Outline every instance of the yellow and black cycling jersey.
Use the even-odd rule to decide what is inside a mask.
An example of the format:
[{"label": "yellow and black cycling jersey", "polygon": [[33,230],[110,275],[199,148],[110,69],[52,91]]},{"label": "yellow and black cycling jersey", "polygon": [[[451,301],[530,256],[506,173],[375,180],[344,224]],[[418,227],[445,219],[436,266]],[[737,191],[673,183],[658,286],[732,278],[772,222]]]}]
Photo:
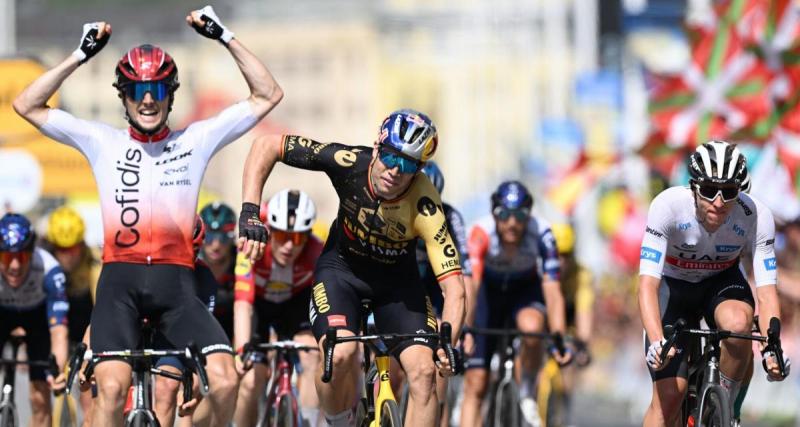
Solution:
[{"label": "yellow and black cycling jersey", "polygon": [[349,263],[368,268],[378,263],[390,268],[416,270],[416,241],[418,237],[424,240],[434,273],[438,280],[461,272],[458,252],[448,231],[440,197],[432,182],[420,174],[414,178],[408,189],[395,200],[383,200],[373,194],[370,179],[372,163],[372,148],[364,146],[350,146],[338,143],[322,143],[298,136],[286,135],[283,141],[281,160],[288,165],[308,170],[323,171],[328,175],[340,199],[338,214],[331,227],[324,251],[337,250]]},{"label": "yellow and black cycling jersey", "polygon": [[567,309],[568,327],[574,327],[575,313],[590,313],[594,304],[595,294],[593,286],[593,275],[589,270],[578,264],[574,258],[567,258],[566,262],[562,263],[560,281],[562,291]]}]

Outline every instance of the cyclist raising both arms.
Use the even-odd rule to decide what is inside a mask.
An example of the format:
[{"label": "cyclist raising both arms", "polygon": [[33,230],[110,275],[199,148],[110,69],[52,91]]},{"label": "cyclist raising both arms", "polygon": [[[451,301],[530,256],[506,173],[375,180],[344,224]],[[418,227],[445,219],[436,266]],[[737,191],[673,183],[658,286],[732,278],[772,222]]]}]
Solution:
[{"label": "cyclist raising both arms", "polygon": [[[565,334],[565,307],[559,281],[559,264],[555,242],[548,223],[532,213],[533,197],[520,181],[507,181],[502,183],[491,196],[492,214],[481,219],[471,230],[468,244],[475,282],[478,286],[474,322],[470,318],[468,324],[480,328],[502,328],[511,325],[524,332],[543,333],[547,328],[554,333]],[[464,400],[462,404],[461,425],[470,427],[480,425],[480,409],[487,387],[491,359],[497,344],[496,338],[479,335],[475,338],[475,350],[468,360],[464,383]],[[542,347],[540,339],[528,337],[522,340],[519,357],[521,369],[517,371],[523,413],[530,424],[537,425],[539,418],[534,399],[536,392],[536,376],[541,364]],[[552,347],[549,351],[560,364],[567,364],[571,358],[569,351],[562,355]]]},{"label": "cyclist raising both arms", "polygon": [[[91,348],[96,352],[137,348],[140,332],[140,318],[147,315],[175,348],[182,348],[193,340],[207,356],[212,425],[226,425],[232,417],[237,381],[230,343],[222,329],[195,294],[194,259],[192,240],[199,186],[209,159],[223,147],[248,131],[281,100],[282,92],[266,67],[225,28],[209,5],[186,16],[186,22],[203,36],[220,41],[233,57],[250,89],[250,96],[212,118],[192,124],[175,132],[166,124],[178,85],[177,65],[168,54],[156,46],[142,45],[132,49],[116,64],[116,84],[130,126],[126,129],[117,129],[107,125],[78,119],[66,112],[48,107],[46,103],[68,76],[105,46],[111,34],[110,24],[98,22],[85,25],[79,48],[65,60],[39,77],[13,101],[15,110],[49,137],[80,150],[90,163],[99,190],[104,224],[103,268],[99,279],[96,304],[91,321]],[[94,406],[94,424],[106,426],[122,425],[122,408],[131,378],[131,366],[121,361],[103,361],[95,369],[99,394]]]},{"label": "cyclist raising both arms", "polygon": [[[644,419],[644,426],[676,426],[680,420],[680,407],[687,389],[686,342],[679,339],[668,355],[668,360],[661,360],[660,353],[664,343],[663,325],[673,324],[680,318],[686,319],[689,327],[698,327],[700,319],[704,318],[711,328],[719,328],[749,335],[753,321],[755,301],[749,285],[742,271],[743,258],[751,258],[760,314],[759,319],[761,333],[766,336],[770,318],[779,316],[773,216],[767,207],[747,193],[750,181],[745,158],[735,145],[722,141],[711,141],[698,146],[689,158],[690,187],[672,187],[660,193],[651,203],[640,256],[639,300],[640,312],[645,332],[646,358],[653,382],[653,397]],[[729,390],[732,407],[752,359],[751,342],[746,340],[728,339],[722,342],[720,364],[722,385]],[[774,355],[764,354],[769,380],[782,380]]]},{"label": "cyclist raising both arms", "polygon": [[[312,200],[306,193],[296,190],[282,190],[272,197],[261,213],[263,222],[267,223],[270,231],[269,240],[264,256],[253,265],[244,255],[238,258],[234,314],[236,329],[234,341],[235,348],[239,351],[250,339],[254,324],[257,335],[263,340],[269,340],[271,326],[276,332],[279,340],[293,340],[303,345],[312,346],[316,343],[311,332],[308,311],[315,264],[322,250],[322,242],[310,233],[316,218],[316,209]],[[258,400],[263,395],[269,373],[265,362],[253,364],[253,369],[245,373],[246,367],[237,361],[237,369],[242,377],[234,420],[237,425],[252,426],[257,424]],[[314,388],[315,371],[319,361],[318,353],[301,352],[299,357],[302,369],[298,377],[299,403],[302,417],[309,426],[317,425],[319,403]],[[252,361],[242,361],[248,364]]]},{"label": "cyclist raising both arms", "polygon": [[[351,336],[359,332],[362,298],[370,298],[377,328],[382,333],[435,333],[436,321],[418,273],[415,256],[417,236],[423,239],[436,276],[444,294],[442,319],[451,323],[454,331],[460,330],[463,321],[465,292],[458,255],[447,228],[439,195],[429,180],[417,172],[435,152],[437,141],[436,129],[428,117],[413,110],[401,110],[392,113],[383,121],[377,141],[370,147],[318,142],[299,136],[270,136],[257,139],[253,144],[244,170],[243,193],[244,200],[240,221],[240,246],[250,259],[258,259],[265,247],[265,231],[258,218],[258,203],[264,183],[277,160],[299,168],[326,172],[340,199],[339,211],[316,267],[310,312],[313,332],[319,342],[329,327],[337,328],[340,336]],[[394,353],[407,373],[410,395],[406,424],[417,426],[432,426],[436,423],[437,401],[435,389],[436,366],[433,360],[434,341],[422,338],[402,342]],[[317,390],[326,419],[333,426],[352,425],[351,407],[355,399],[360,369],[356,343],[337,344],[333,360],[333,377],[330,383],[321,382],[322,365],[318,366]],[[444,352],[438,349],[437,356],[443,373],[451,371]]]},{"label": "cyclist raising both arms", "polygon": [[[69,307],[65,291],[65,276],[57,261],[47,251],[35,246],[35,234],[29,221],[22,215],[9,213],[0,218],[0,351],[15,328],[24,328],[28,361],[47,361],[51,353],[55,355],[59,368],[64,366],[68,351],[68,340],[67,319]],[[49,427],[51,423],[51,390],[61,390],[66,386],[63,374],[47,372],[45,368],[34,366],[29,370],[30,384],[31,426]]]}]

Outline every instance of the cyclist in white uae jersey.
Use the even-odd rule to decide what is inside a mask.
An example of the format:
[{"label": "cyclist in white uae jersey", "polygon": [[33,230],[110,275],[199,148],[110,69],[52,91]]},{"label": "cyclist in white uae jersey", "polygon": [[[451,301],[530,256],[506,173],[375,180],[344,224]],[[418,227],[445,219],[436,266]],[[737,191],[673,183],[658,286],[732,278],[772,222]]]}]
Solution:
[{"label": "cyclist in white uae jersey", "polygon": [[[232,55],[250,89],[250,97],[228,108],[215,117],[189,125],[185,130],[173,131],[166,124],[178,85],[177,68],[171,57],[158,47],[146,44],[130,50],[117,64],[115,86],[123,103],[130,127],[122,130],[99,123],[80,120],[65,112],[47,107],[46,102],[71,73],[103,48],[111,34],[111,26],[103,22],[86,24],[79,48],[65,60],[38,78],[15,99],[13,106],[18,113],[48,136],[80,150],[91,164],[100,193],[104,225],[104,262],[91,323],[91,346],[94,351],[118,350],[136,347],[139,336],[139,318],[148,315],[173,346],[180,348],[193,340],[206,355],[211,391],[209,400],[211,425],[226,425],[232,417],[235,402],[237,382],[230,343],[221,328],[194,293],[192,237],[199,185],[209,158],[224,146],[248,131],[280,101],[283,93],[267,69],[222,23],[209,5],[188,15],[186,22],[203,36],[220,41]],[[94,422],[98,425],[121,425],[124,398],[130,382],[130,366],[120,361],[99,363],[95,372],[99,393],[94,412]],[[179,409],[188,410],[197,402],[193,401]]]},{"label": "cyclist in white uae jersey", "polygon": [[[691,178],[689,187],[673,187],[662,192],[652,201],[641,250],[639,296],[640,311],[646,334],[647,361],[653,381],[653,397],[644,420],[646,426],[676,425],[687,384],[686,353],[680,340],[670,352],[667,361],[659,357],[664,341],[662,326],[683,318],[696,326],[702,316],[710,326],[748,334],[753,321],[755,300],[742,270],[745,259],[753,268],[760,313],[760,329],[765,336],[770,317],[780,317],[776,286],[777,280],[774,250],[774,224],[772,214],[766,206],[744,192],[749,190],[750,181],[744,157],[734,145],[719,141],[712,141],[699,146],[690,157],[689,169]],[[724,340],[720,362],[722,384],[729,390],[733,404],[752,362],[751,341],[737,340]],[[770,380],[781,380],[774,356],[765,353],[767,373]]]}]

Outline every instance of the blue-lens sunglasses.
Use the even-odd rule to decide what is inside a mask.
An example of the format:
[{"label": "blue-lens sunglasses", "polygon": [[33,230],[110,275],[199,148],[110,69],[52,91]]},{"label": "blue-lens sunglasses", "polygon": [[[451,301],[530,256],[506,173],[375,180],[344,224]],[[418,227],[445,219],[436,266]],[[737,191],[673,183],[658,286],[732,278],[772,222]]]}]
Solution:
[{"label": "blue-lens sunglasses", "polygon": [[151,81],[149,82],[134,82],[124,86],[125,93],[128,98],[136,102],[140,102],[144,98],[146,93],[150,93],[152,98],[156,101],[162,101],[169,95],[169,89],[166,83],[155,81]]},{"label": "blue-lens sunglasses", "polygon": [[423,164],[421,162],[411,159],[387,147],[380,147],[378,153],[380,161],[389,169],[399,168],[399,172],[405,174],[413,174],[417,172]]}]

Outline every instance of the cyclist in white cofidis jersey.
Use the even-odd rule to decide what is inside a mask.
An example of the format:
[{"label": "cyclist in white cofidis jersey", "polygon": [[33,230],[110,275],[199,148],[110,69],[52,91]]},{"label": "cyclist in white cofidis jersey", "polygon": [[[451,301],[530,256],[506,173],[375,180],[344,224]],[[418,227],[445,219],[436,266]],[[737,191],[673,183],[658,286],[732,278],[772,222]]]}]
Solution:
[{"label": "cyclist in white cofidis jersey", "polygon": [[[211,390],[209,398],[210,425],[226,425],[231,419],[235,403],[237,382],[231,346],[222,329],[195,294],[194,258],[192,238],[200,182],[210,157],[249,130],[279,102],[284,94],[261,61],[245,48],[221,22],[210,6],[189,13],[185,21],[202,35],[218,41],[230,52],[250,89],[249,98],[227,108],[215,117],[194,123],[182,130],[172,130],[167,123],[178,85],[177,65],[168,54],[157,46],[143,45],[131,49],[117,64],[115,85],[125,109],[129,125],[128,129],[118,129],[101,123],[81,120],[64,111],[49,108],[46,103],[67,77],[104,47],[111,36],[111,26],[103,21],[85,25],[79,48],[65,60],[39,77],[14,100],[14,109],[47,136],[79,150],[91,164],[98,188],[103,212],[104,238],[103,262],[91,324],[91,348],[96,352],[136,348],[140,332],[139,317],[150,317],[172,346],[180,348],[193,340],[206,355]],[[131,380],[131,366],[121,361],[100,362],[95,371],[99,392],[94,411],[94,424],[103,426],[122,425],[122,411],[125,395]],[[192,410],[194,400],[178,408],[182,412]]]},{"label": "cyclist in white cofidis jersey", "polygon": [[[669,353],[667,360],[661,360],[660,353],[665,341],[662,326],[682,318],[695,328],[703,317],[710,326],[742,333],[749,333],[753,320],[755,300],[741,267],[746,264],[752,264],[760,313],[759,320],[761,333],[766,335],[770,317],[780,317],[776,287],[777,279],[774,249],[774,227],[773,216],[767,207],[747,193],[750,181],[745,158],[735,146],[723,141],[712,141],[699,146],[689,159],[690,187],[672,187],[660,193],[651,203],[641,251],[639,290],[640,312],[646,334],[646,358],[653,381],[653,397],[644,419],[644,426],[678,425],[680,414],[680,406],[687,389],[687,367],[685,343],[679,340]],[[729,390],[733,406],[752,361],[751,341],[729,339],[723,341],[720,363],[722,384]],[[764,354],[769,380],[782,380],[773,354]]]}]

